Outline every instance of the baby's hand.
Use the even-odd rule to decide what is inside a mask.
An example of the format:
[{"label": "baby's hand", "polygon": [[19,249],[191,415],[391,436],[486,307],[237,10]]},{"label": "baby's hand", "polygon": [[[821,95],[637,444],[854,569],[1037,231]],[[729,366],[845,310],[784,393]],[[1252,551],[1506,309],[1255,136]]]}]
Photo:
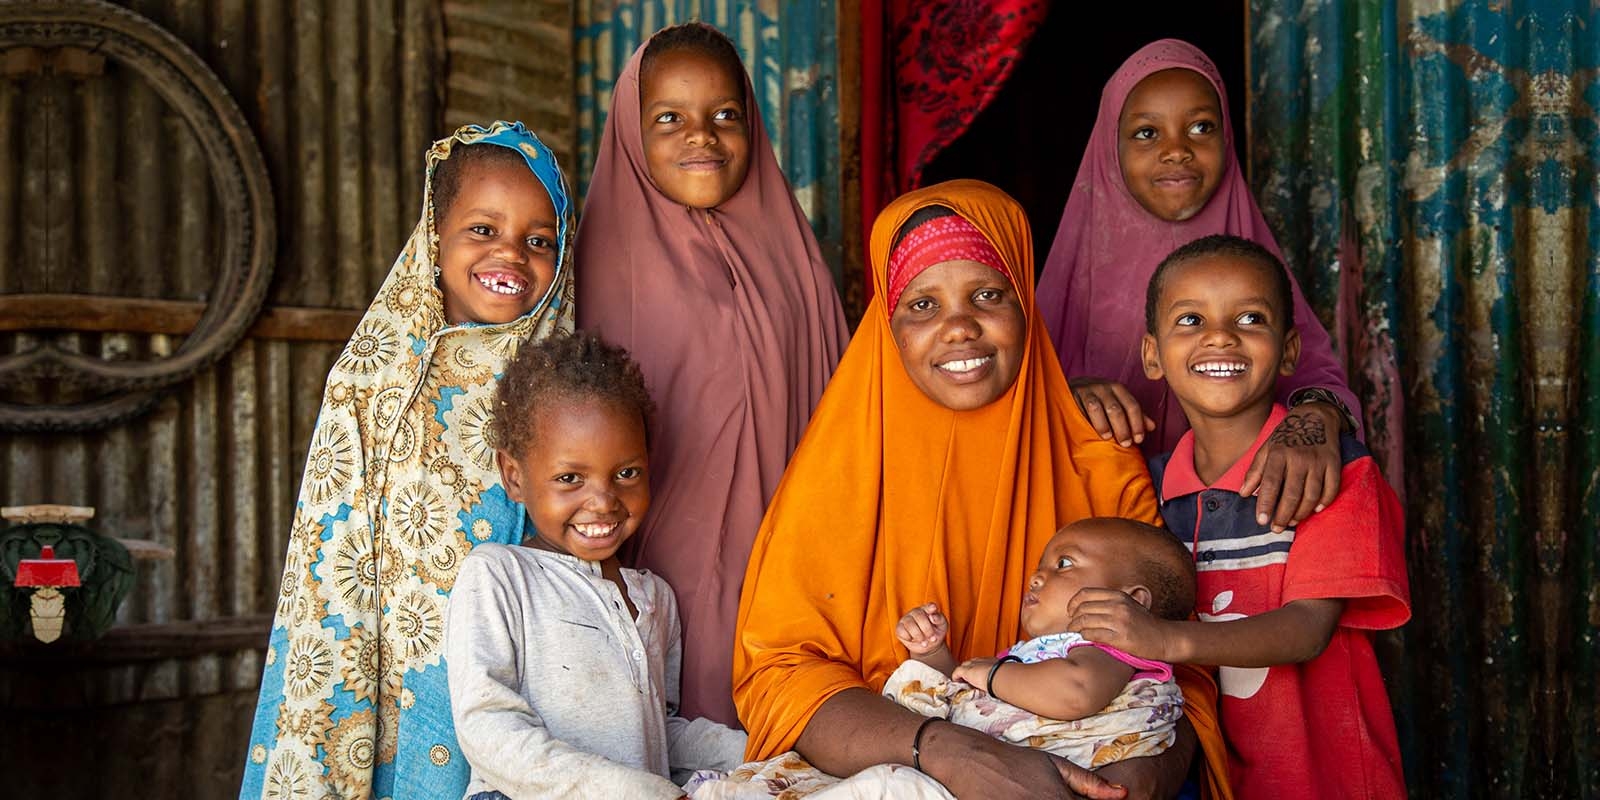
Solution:
[{"label": "baby's hand", "polygon": [[948,621],[935,603],[929,603],[912,609],[904,614],[896,627],[896,637],[910,652],[913,657],[923,657],[936,652],[944,648],[949,626]]},{"label": "baby's hand", "polygon": [[987,690],[988,675],[998,659],[990,657],[981,657],[968,660],[957,667],[952,674],[952,678],[963,681],[977,688]]}]

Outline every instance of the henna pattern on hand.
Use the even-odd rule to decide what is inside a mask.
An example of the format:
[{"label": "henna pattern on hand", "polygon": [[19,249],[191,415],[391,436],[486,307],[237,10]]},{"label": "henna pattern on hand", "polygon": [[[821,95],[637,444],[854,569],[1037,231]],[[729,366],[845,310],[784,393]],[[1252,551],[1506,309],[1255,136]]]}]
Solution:
[{"label": "henna pattern on hand", "polygon": [[1293,448],[1323,445],[1328,441],[1324,422],[1316,416],[1290,415],[1283,420],[1270,436],[1269,441],[1276,445]]}]

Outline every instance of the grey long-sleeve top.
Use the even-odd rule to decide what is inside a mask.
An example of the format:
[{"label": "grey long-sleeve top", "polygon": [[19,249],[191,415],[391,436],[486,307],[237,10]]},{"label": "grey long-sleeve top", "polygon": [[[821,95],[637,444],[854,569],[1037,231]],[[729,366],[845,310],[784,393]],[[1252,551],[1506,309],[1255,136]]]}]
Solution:
[{"label": "grey long-sleeve top", "polygon": [[746,735],[706,719],[686,720],[675,715],[681,666],[680,624],[672,591],[663,579],[646,571],[622,569],[622,576],[639,618],[631,619],[618,587],[602,577],[599,563],[534,548],[482,544],[465,559],[452,591],[446,633],[449,687],[456,734],[472,770],[467,795],[495,789],[513,798],[562,797],[678,798],[684,793],[667,777],[670,769],[732,769],[742,758]]}]

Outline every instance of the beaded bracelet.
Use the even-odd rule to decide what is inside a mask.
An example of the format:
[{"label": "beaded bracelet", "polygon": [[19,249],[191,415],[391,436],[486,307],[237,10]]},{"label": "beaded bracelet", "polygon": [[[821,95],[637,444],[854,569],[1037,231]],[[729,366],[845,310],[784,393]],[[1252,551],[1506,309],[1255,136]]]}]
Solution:
[{"label": "beaded bracelet", "polygon": [[913,768],[920,772],[922,769],[920,765],[920,754],[922,738],[926,729],[933,723],[939,721],[945,721],[940,717],[927,717],[919,726],[915,733],[912,748],[912,764]]},{"label": "beaded bracelet", "polygon": [[998,669],[1002,665],[1009,662],[1016,662],[1021,663],[1021,658],[1014,655],[1007,655],[998,659],[991,667],[988,673],[986,684],[986,690],[989,695],[997,700],[999,700],[992,687],[993,680]]}]

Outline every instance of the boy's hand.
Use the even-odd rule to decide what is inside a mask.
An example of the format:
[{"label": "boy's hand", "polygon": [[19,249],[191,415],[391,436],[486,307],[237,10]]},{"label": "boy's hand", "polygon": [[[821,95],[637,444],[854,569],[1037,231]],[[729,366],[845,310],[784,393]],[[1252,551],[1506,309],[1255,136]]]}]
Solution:
[{"label": "boy's hand", "polygon": [[1305,402],[1292,409],[1258,450],[1240,487],[1240,495],[1257,497],[1257,524],[1269,525],[1275,533],[1292,527],[1333,502],[1338,493],[1342,467],[1339,438],[1342,421],[1339,411],[1325,402]]},{"label": "boy's hand", "polygon": [[1155,422],[1144,415],[1138,402],[1121,383],[1098,378],[1081,377],[1069,380],[1069,385],[1083,414],[1102,439],[1113,439],[1123,446],[1130,447],[1143,441],[1145,435],[1155,429]]},{"label": "boy's hand", "polygon": [[1146,607],[1124,592],[1106,588],[1082,588],[1070,599],[1067,608],[1067,630],[1078,633],[1092,642],[1108,645],[1140,658],[1171,662],[1183,660],[1168,650],[1169,638],[1164,631],[1165,621],[1154,616]]},{"label": "boy's hand", "polygon": [[949,626],[948,621],[935,603],[929,603],[912,609],[904,614],[896,627],[896,636],[914,657],[923,657],[936,652],[944,648]]}]

